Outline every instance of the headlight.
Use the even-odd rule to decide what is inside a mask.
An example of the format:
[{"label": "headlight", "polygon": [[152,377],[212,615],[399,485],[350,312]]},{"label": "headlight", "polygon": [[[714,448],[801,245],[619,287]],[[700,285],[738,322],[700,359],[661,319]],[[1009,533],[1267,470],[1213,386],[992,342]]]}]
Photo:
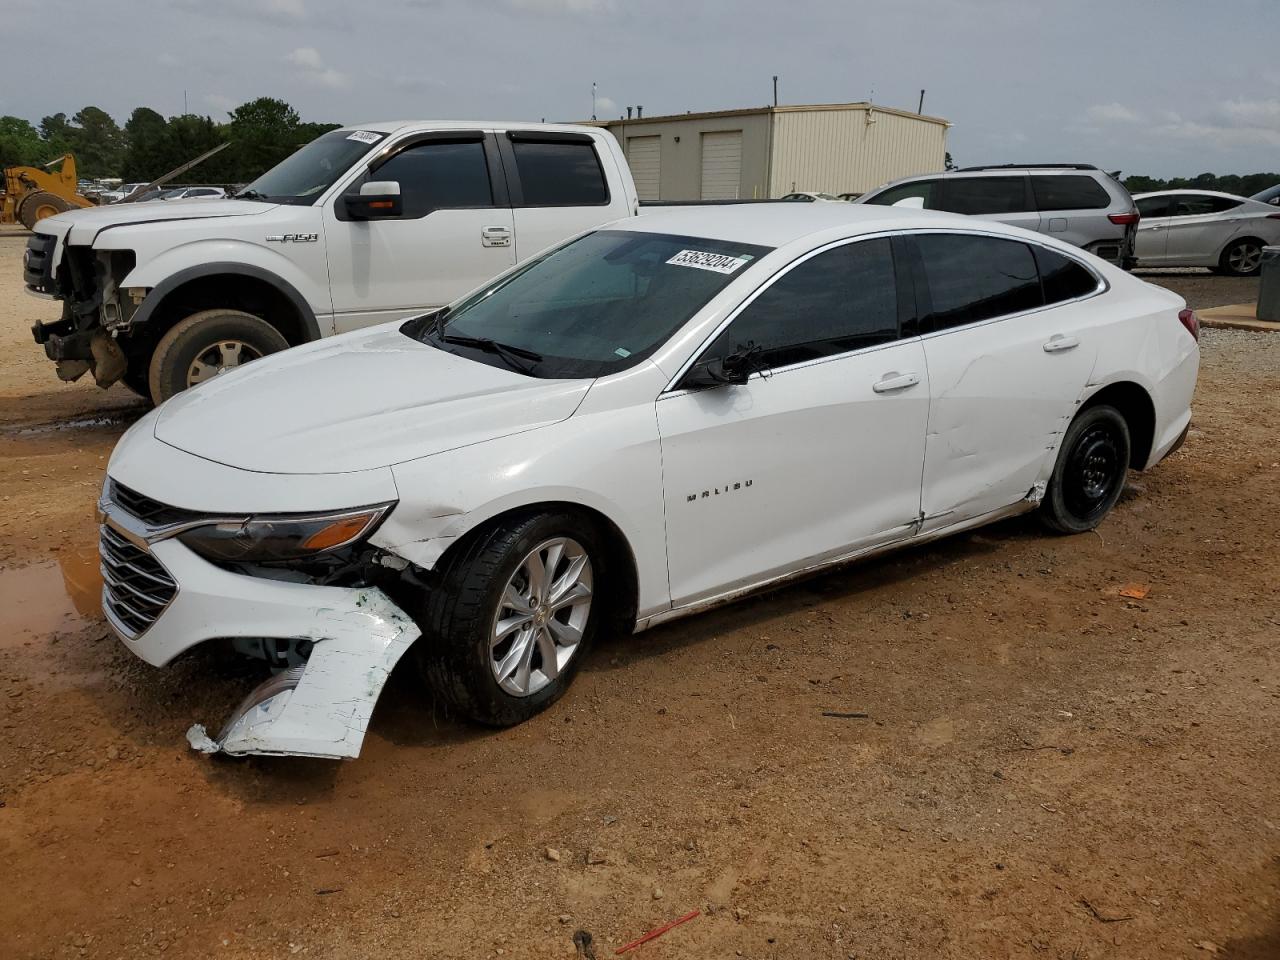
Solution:
[{"label": "headlight", "polygon": [[391,503],[348,511],[304,516],[253,517],[243,522],[220,522],[190,529],[178,535],[177,539],[205,558],[219,562],[246,562],[251,563],[292,560],[319,556],[353,544],[369,535],[390,509]]}]

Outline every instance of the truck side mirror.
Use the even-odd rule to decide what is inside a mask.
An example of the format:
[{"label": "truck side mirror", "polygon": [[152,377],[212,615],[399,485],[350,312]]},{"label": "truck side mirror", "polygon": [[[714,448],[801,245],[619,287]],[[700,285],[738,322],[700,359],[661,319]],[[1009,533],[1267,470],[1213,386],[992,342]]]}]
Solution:
[{"label": "truck side mirror", "polygon": [[396,218],[402,215],[402,204],[400,184],[396,181],[370,181],[362,184],[358,195],[347,195],[343,198],[347,213],[352,219],[367,220]]}]

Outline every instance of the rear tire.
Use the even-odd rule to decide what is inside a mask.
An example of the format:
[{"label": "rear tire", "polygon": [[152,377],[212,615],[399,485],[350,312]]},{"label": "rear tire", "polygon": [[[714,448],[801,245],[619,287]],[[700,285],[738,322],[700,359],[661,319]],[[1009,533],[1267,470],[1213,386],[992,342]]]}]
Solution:
[{"label": "rear tire", "polygon": [[1222,252],[1219,263],[1220,272],[1230,276],[1245,277],[1258,275],[1261,267],[1263,241],[1257,238],[1248,237],[1231,240]]},{"label": "rear tire", "polygon": [[263,319],[245,312],[228,309],[213,309],[196,313],[179,322],[161,337],[152,355],[149,366],[149,392],[154,403],[158,405],[174,395],[227,369],[288,348],[289,344],[282,334]]},{"label": "rear tire", "polygon": [[1127,474],[1131,448],[1130,433],[1126,421],[1116,408],[1099,404],[1081,411],[1067,428],[1040,510],[1041,521],[1053,532],[1068,534],[1087,532],[1097,526],[1119,499]]},{"label": "rear tire", "polygon": [[29,194],[21,201],[17,213],[19,219],[28,230],[33,230],[38,221],[45,218],[71,209],[73,205],[65,199],[47,191],[36,191]]},{"label": "rear tire", "polygon": [[[484,726],[504,727],[521,723],[554,703],[565,692],[582,663],[603,617],[609,576],[604,538],[596,526],[575,513],[558,512],[510,518],[478,534],[447,561],[426,595],[421,619],[423,635],[415,646],[419,667],[432,690],[449,711]],[[529,558],[538,556],[534,570],[551,569],[541,582],[529,573]],[[546,669],[550,658],[555,657],[553,670]]]}]

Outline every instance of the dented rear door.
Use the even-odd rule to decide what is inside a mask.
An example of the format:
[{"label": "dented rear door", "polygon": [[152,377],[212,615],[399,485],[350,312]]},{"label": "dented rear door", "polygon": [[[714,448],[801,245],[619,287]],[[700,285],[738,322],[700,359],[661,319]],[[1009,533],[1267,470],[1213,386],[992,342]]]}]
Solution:
[{"label": "dented rear door", "polygon": [[1088,301],[1045,307],[1035,259],[1028,245],[1007,238],[941,233],[915,237],[926,282],[923,339],[931,390],[922,487],[922,532],[941,528],[1005,508],[1027,498],[1046,473],[1093,368],[1098,346],[1090,328]]}]

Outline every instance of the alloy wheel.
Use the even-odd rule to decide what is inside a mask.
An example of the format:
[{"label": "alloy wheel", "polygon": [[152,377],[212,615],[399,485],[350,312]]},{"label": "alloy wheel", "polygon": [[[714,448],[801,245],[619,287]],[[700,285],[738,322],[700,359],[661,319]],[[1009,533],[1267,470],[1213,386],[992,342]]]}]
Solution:
[{"label": "alloy wheel", "polygon": [[255,347],[243,341],[237,340],[223,340],[211,346],[196,357],[188,369],[186,379],[187,389],[203,382],[224,371],[262,357],[263,353]]},{"label": "alloy wheel", "polygon": [[1240,243],[1229,249],[1227,256],[1227,263],[1232,272],[1243,275],[1251,273],[1259,267],[1262,257],[1262,249],[1260,245],[1253,243]]},{"label": "alloy wheel", "polygon": [[593,595],[593,573],[590,558],[580,543],[568,537],[556,537],[539,544],[521,560],[505,586],[495,612],[490,640],[490,665],[495,679],[505,692],[518,698],[534,695],[556,679],[579,649],[589,617]]}]

